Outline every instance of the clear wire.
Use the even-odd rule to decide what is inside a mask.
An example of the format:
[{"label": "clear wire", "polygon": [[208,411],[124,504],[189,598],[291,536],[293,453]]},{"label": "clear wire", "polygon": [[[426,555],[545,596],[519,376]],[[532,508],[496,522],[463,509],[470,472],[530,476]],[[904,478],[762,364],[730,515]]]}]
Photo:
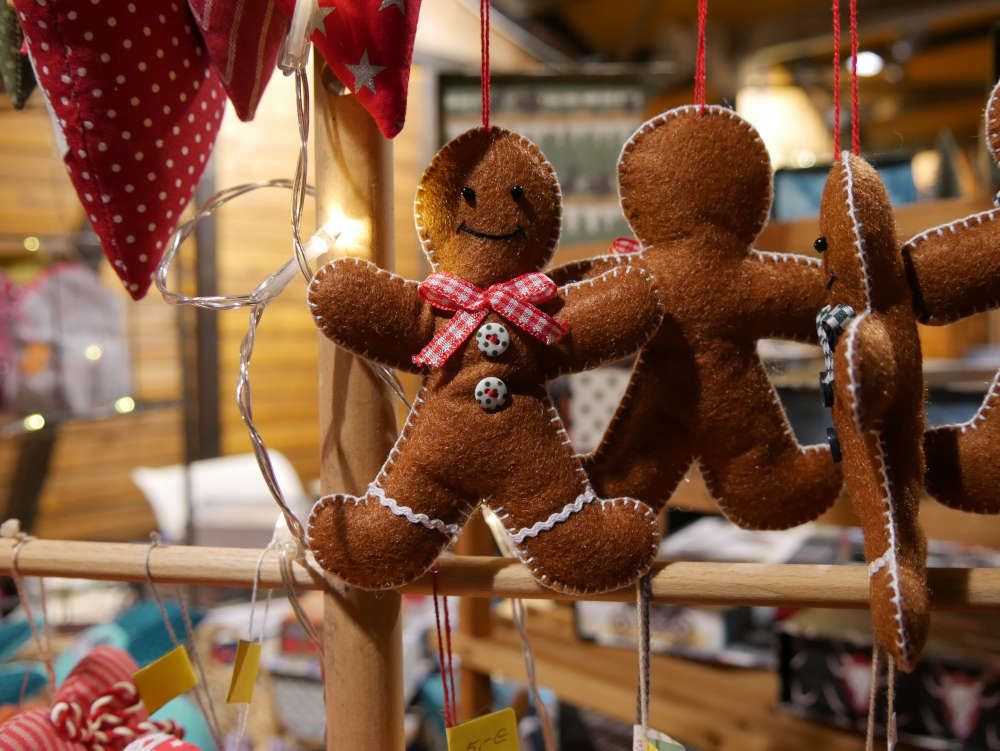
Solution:
[{"label": "clear wire", "polygon": [[542,699],[538,686],[535,661],[526,630],[526,621],[524,605],[522,600],[517,597],[511,600],[514,621],[520,635],[523,659],[530,690],[534,700],[537,715],[541,724],[544,743],[546,751],[557,751],[557,747],[553,725],[547,708]]}]

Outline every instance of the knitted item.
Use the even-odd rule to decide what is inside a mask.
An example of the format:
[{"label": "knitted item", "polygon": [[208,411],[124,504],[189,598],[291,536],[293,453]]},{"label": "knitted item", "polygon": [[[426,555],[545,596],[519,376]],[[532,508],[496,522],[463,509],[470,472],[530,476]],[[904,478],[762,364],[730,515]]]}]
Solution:
[{"label": "knitted item", "polygon": [[15,10],[4,2],[0,2],[0,77],[2,77],[3,85],[14,108],[18,110],[23,109],[36,84],[30,61],[26,55],[22,53],[23,35]]},{"label": "knitted item", "polygon": [[[534,297],[535,285],[505,285],[528,273],[545,288],[535,275],[551,256],[560,237],[561,193],[554,170],[536,146],[514,132],[495,128],[470,130],[445,146],[426,169],[416,196],[417,231],[434,269],[459,280],[480,327],[502,325],[509,336],[506,348],[479,347],[472,332],[427,372],[411,359],[458,318],[435,294],[424,300],[420,285],[353,258],[336,259],[321,270],[310,285],[309,303],[318,326],[340,346],[391,367],[427,374],[424,386],[382,470],[361,497],[338,494],[319,499],[309,520],[309,544],[321,565],[353,585],[370,589],[395,587],[422,575],[456,534],[481,499],[501,517],[523,561],[543,585],[565,592],[604,591],[627,585],[648,569],[660,541],[656,516],[648,506],[626,497],[602,498],[593,492],[546,390],[546,380],[627,356],[643,344],[659,324],[662,312],[651,277],[637,267],[619,266],[600,276]],[[505,296],[511,294],[559,323],[566,332],[553,341],[535,331],[533,321],[546,321],[525,309],[516,314]],[[468,289],[493,290],[504,284],[504,295],[487,300]]]}]

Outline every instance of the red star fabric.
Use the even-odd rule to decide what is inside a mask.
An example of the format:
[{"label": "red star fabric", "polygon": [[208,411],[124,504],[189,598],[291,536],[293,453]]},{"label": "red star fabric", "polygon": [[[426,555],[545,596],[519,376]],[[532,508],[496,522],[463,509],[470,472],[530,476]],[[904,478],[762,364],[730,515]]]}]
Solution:
[{"label": "red star fabric", "polygon": [[137,300],[146,293],[159,259],[207,163],[221,120],[226,95],[211,69],[193,19],[184,0],[150,2],[141,0],[94,0],[72,3],[49,0],[14,0],[36,74],[47,101],[70,177],[106,254],[130,294]]},{"label": "red star fabric", "polygon": [[275,0],[188,0],[188,4],[201,32],[213,66],[241,120],[248,121],[253,118],[261,95],[275,67],[278,55],[289,26],[289,18],[276,8]]},{"label": "red star fabric", "polygon": [[[385,138],[392,138],[401,131],[405,118],[408,84],[414,39],[421,0],[320,0],[317,14],[312,21],[310,38],[336,75],[355,95],[373,117]],[[290,19],[294,9],[295,0],[276,0]]]}]

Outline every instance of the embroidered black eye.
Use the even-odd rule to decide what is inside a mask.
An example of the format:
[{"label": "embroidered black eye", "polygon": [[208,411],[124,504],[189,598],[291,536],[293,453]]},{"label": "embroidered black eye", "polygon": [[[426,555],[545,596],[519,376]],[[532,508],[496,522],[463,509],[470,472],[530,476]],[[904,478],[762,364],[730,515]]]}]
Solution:
[{"label": "embroidered black eye", "polygon": [[520,201],[523,196],[524,192],[524,188],[518,185],[511,188],[510,192],[512,199],[516,202]]},{"label": "embroidered black eye", "polygon": [[814,249],[818,252],[825,252],[828,248],[827,239],[822,236],[817,238],[814,242]]},{"label": "embroidered black eye", "polygon": [[475,207],[476,203],[476,195],[475,191],[471,188],[466,186],[461,189],[461,194],[464,199],[470,207]]}]

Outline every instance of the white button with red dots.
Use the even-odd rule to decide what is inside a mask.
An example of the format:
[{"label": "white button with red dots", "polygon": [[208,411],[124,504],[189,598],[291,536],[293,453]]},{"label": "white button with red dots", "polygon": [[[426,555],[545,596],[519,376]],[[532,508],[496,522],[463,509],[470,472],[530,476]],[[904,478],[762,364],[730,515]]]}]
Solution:
[{"label": "white button with red dots", "polygon": [[497,411],[506,405],[508,392],[506,384],[500,379],[495,377],[487,377],[478,382],[475,389],[475,396],[477,401],[483,410],[489,412]]},{"label": "white button with red dots", "polygon": [[508,349],[510,342],[510,336],[508,331],[502,324],[496,323],[487,323],[479,327],[476,333],[476,342],[479,350],[484,354],[490,357],[497,357],[501,355]]}]

